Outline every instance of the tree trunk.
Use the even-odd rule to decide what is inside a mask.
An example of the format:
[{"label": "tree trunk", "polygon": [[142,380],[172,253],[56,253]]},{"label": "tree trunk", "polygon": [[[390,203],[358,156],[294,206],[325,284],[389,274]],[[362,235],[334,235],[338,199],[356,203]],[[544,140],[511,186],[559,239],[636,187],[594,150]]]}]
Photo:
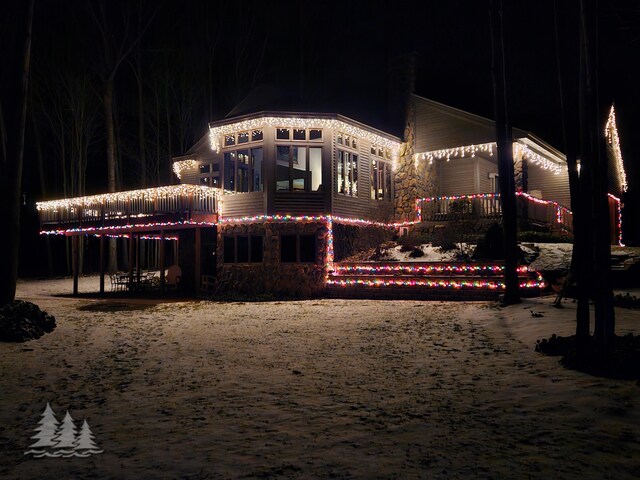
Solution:
[{"label": "tree trunk", "polygon": [[[114,83],[113,78],[108,78],[105,83],[104,102],[104,109],[106,133],[107,174],[109,192],[116,192],[116,175],[115,134],[115,129],[113,115],[113,93]],[[108,271],[112,273],[118,271],[117,250],[117,245],[116,238],[111,237],[109,240],[109,254]]]},{"label": "tree trunk", "polygon": [[490,0],[491,41],[492,45],[492,71],[498,164],[503,222],[505,251],[505,287],[504,304],[520,303],[518,278],[517,273],[518,254],[517,239],[517,210],[515,194],[515,181],[514,176],[512,131],[508,116],[507,88],[503,34],[503,15],[502,0]]},{"label": "tree trunk", "polygon": [[611,282],[611,253],[609,233],[609,215],[607,191],[607,158],[604,148],[601,127],[604,123],[600,113],[598,93],[597,60],[597,2],[593,0],[581,0],[580,7],[582,56],[584,67],[584,76],[581,101],[582,101],[581,122],[584,157],[588,158],[593,169],[589,179],[592,216],[592,259],[594,278],[593,287],[595,322],[594,336],[604,352],[607,349],[615,333],[615,313],[613,307],[613,296]]},{"label": "tree trunk", "polygon": [[3,126],[8,133],[5,141],[3,140],[3,156],[2,160],[4,189],[2,188],[6,208],[5,231],[9,233],[2,236],[6,245],[0,248],[0,255],[4,256],[2,263],[3,273],[0,277],[0,306],[15,300],[16,283],[18,271],[20,219],[20,196],[21,192],[25,129],[26,125],[28,91],[30,67],[32,26],[34,6],[34,0],[30,0],[25,7],[25,30],[24,47],[21,58],[16,58],[16,64],[7,66],[11,68],[16,67],[14,80],[7,87],[7,97],[15,97],[15,103],[10,99],[8,103],[8,109],[0,114],[3,118]]}]

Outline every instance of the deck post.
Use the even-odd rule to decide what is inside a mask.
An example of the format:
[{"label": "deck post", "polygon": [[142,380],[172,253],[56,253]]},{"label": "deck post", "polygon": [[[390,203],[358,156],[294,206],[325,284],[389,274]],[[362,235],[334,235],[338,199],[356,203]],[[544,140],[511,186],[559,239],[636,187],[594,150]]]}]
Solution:
[{"label": "deck post", "polygon": [[105,240],[104,242],[105,235],[101,233],[99,240],[99,259],[100,281],[100,295],[104,295],[105,290],[104,286],[105,278],[105,268],[104,253],[105,247],[104,249]]},{"label": "deck post", "polygon": [[129,244],[128,259],[129,275],[128,274],[129,281],[128,283],[129,287],[130,292],[134,284],[133,282],[134,278],[134,250],[135,246],[134,239],[134,234],[132,230],[129,235]]},{"label": "deck post", "polygon": [[141,240],[139,235],[137,235],[135,241],[135,262],[136,274],[137,278],[136,279],[136,283],[139,287],[140,284],[141,274],[140,249],[140,246]]},{"label": "deck post", "polygon": [[79,259],[79,249],[78,245],[79,243],[79,239],[78,235],[74,235],[71,237],[72,249],[72,259],[73,281],[73,294],[74,296],[78,295]]},{"label": "deck post", "polygon": [[201,274],[201,228],[196,226],[195,231],[195,266],[194,270],[195,274],[195,291],[197,295],[200,292],[202,279]]},{"label": "deck post", "polygon": [[159,258],[160,280],[160,286],[161,296],[164,296],[165,286],[165,234],[163,229],[160,233]]}]

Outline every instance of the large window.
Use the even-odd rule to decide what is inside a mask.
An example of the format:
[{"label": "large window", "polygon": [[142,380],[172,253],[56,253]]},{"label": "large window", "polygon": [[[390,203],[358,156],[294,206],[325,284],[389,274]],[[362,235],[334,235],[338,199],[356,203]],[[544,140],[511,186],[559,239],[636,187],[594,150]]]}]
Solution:
[{"label": "large window", "polygon": [[371,200],[380,200],[391,201],[392,190],[392,173],[391,164],[378,158],[372,158],[371,163]]},{"label": "large window", "polygon": [[263,259],[263,237],[260,235],[239,235],[235,236],[231,235],[226,235],[223,242],[224,254],[224,263],[261,263]]},{"label": "large window", "polygon": [[262,171],[263,165],[263,148],[252,148],[232,151],[224,153],[224,186],[225,190],[236,192],[242,192],[263,191]]},{"label": "large window", "polygon": [[278,145],[276,148],[276,191],[321,191],[322,183],[322,147],[317,147],[286,145]]},{"label": "large window", "polygon": [[281,235],[281,263],[316,263],[317,257],[317,252],[316,235]]},{"label": "large window", "polygon": [[220,180],[219,163],[201,163],[199,166],[199,176],[201,185],[205,185],[213,187],[220,187]]},{"label": "large window", "polygon": [[337,191],[338,193],[350,196],[358,196],[358,155],[353,153],[341,150],[338,150],[337,161]]}]

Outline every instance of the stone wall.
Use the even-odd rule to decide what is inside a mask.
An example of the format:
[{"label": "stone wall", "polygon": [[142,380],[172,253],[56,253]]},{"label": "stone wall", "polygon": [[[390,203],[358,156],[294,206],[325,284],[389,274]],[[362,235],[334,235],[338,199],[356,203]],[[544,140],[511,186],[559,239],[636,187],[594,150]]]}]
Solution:
[{"label": "stone wall", "polygon": [[408,104],[404,136],[404,141],[401,146],[398,159],[395,164],[395,211],[397,220],[415,220],[416,216],[415,204],[416,198],[430,197],[437,195],[437,172],[435,164],[431,165],[425,160],[415,160],[415,105],[412,99]]},{"label": "stone wall", "polygon": [[[324,222],[293,223],[265,222],[253,224],[223,225],[219,229],[217,247],[218,266],[217,281],[221,291],[248,293],[272,293],[290,296],[306,297],[324,294],[324,285],[326,256],[327,228]],[[224,264],[224,235],[260,235],[264,238],[262,263]],[[280,256],[280,235],[295,235],[316,235],[316,263],[282,263]]]}]

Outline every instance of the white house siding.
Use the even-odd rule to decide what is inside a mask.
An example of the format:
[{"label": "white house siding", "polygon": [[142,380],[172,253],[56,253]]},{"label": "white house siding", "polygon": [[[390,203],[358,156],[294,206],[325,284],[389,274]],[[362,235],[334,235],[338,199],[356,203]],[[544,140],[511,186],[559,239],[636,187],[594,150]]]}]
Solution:
[{"label": "white house siding", "polygon": [[438,164],[440,184],[439,195],[444,196],[472,194],[477,193],[476,186],[477,158],[453,158],[449,161],[443,160],[436,160],[440,163]]},{"label": "white house siding", "polygon": [[555,201],[568,208],[571,207],[568,174],[567,170],[563,167],[560,173],[556,175],[552,172],[541,168],[535,165],[528,164],[528,188],[529,192],[536,190],[540,191],[543,199]]}]

